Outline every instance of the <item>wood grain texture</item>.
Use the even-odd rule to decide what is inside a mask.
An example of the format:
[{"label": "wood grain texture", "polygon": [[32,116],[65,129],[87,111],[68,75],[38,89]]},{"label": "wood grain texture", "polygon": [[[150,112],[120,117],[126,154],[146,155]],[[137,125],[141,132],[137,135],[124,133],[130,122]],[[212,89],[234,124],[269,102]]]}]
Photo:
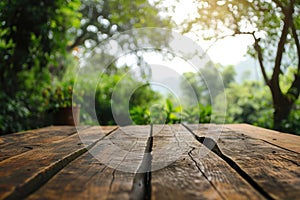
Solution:
[{"label": "wood grain texture", "polygon": [[[164,167],[153,172],[152,173],[151,183],[152,189],[151,199],[155,200],[166,199],[221,199],[221,197],[200,172],[188,155],[188,151],[184,153],[180,148],[180,142],[178,139],[176,132],[174,132],[170,126],[166,125],[167,126],[155,126],[154,129],[156,133],[153,137],[153,145],[152,150],[153,158],[152,165]],[[160,130],[159,132],[155,130]]]},{"label": "wood grain texture", "polygon": [[[165,125],[114,127],[82,127],[76,135],[75,127],[55,126],[31,131],[0,136],[0,199],[132,199],[241,199],[300,199],[300,154],[298,150],[300,143],[298,143],[300,137],[259,128],[248,125],[228,125],[203,124],[199,125]],[[149,173],[150,168],[155,171]]]},{"label": "wood grain texture", "polygon": [[296,135],[289,134],[283,133],[276,131],[263,128],[250,125],[246,124],[225,124],[224,127],[236,132],[239,132],[248,136],[266,141],[273,144],[290,150],[295,152],[300,153],[300,137]]},{"label": "wood grain texture", "polygon": [[[224,129],[217,142],[218,147],[224,156],[229,158],[236,164],[260,187],[274,199],[299,199],[300,177],[300,154],[286,150],[257,138],[251,137],[239,131],[234,131],[231,129]],[[199,130],[198,126],[189,125],[189,127],[197,136],[209,136],[205,130],[205,128]]]},{"label": "wood grain texture", "polygon": [[[47,183],[34,193],[29,196],[28,199],[130,199],[130,195],[133,188],[133,181],[136,175],[135,173],[119,171],[121,169],[127,166],[129,170],[137,171],[141,163],[150,132],[150,126],[144,126],[142,127],[124,127],[120,128],[101,140],[88,152],[79,157],[59,172]],[[131,156],[130,152],[135,152],[135,154]],[[112,142],[115,146],[110,147]],[[135,155],[140,155],[140,157],[135,157]],[[101,158],[97,156],[107,156]]]},{"label": "wood grain texture", "polygon": [[[71,135],[76,133],[76,128],[73,126],[51,126],[49,127],[33,130],[22,132],[0,136],[0,161],[2,161],[13,156],[15,156],[39,147],[42,145],[56,141],[61,140]],[[82,129],[86,127],[81,127]]]},{"label": "wood grain texture", "polygon": [[[70,162],[82,154],[87,150],[81,142],[77,134],[72,134],[72,135],[61,140],[57,140],[50,143],[42,143],[39,147],[10,158],[4,160],[0,162],[0,199],[18,199],[22,198],[37,188]],[[99,132],[99,127],[91,127],[83,131],[84,133],[89,135],[96,132]],[[100,137],[105,137],[103,136],[116,127],[110,127],[106,132],[102,132]]]},{"label": "wood grain texture", "polygon": [[[265,198],[254,189],[224,161],[213,153],[209,151],[205,151],[206,148],[195,139],[191,133],[182,126],[176,125],[165,126],[160,133],[153,137],[153,162],[160,161],[158,162],[169,161],[172,157],[177,160],[165,168],[159,170],[152,173],[152,199],[263,199]],[[161,146],[165,146],[168,147],[170,144],[175,147],[162,154]],[[182,155],[177,159],[179,153]]]}]

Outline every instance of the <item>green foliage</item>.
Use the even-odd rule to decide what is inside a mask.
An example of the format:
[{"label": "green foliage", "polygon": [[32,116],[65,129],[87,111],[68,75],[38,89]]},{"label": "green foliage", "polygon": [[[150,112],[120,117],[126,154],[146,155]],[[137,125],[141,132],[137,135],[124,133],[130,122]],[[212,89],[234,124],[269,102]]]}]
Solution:
[{"label": "green foliage", "polygon": [[42,92],[46,86],[51,84],[51,73],[59,67],[59,71],[64,71],[64,59],[60,59],[66,54],[66,46],[70,37],[67,30],[72,27],[76,27],[76,23],[78,24],[80,15],[76,12],[80,5],[79,0],[37,1],[23,0],[25,1],[11,1],[5,0],[0,2],[0,88],[1,103],[0,122],[1,126],[0,133],[6,133],[13,132],[45,125],[44,115],[43,98]]},{"label": "green foliage", "polygon": [[141,106],[135,107],[130,110],[131,117],[135,124],[167,124],[186,123],[190,123],[194,124],[199,123],[210,123],[212,110],[210,105],[204,106],[200,104],[196,107],[183,108],[182,106],[176,106],[174,102],[171,98],[167,98],[163,104],[158,103],[153,105],[149,108],[146,108]]},{"label": "green foliage", "polygon": [[207,90],[206,86],[204,82],[201,78],[200,74],[195,73],[191,72],[187,72],[183,74],[182,79],[180,83],[180,87],[183,94],[183,98],[186,103],[188,104],[192,104],[193,102],[193,98],[190,97],[195,97],[198,102],[200,101],[201,102],[204,104],[208,104],[209,102],[209,98],[205,93]]},{"label": "green foliage", "polygon": [[[290,6],[294,6],[294,14],[291,19],[298,30],[299,28],[299,18],[300,6],[299,2],[295,1],[292,4],[292,1],[258,0],[232,1],[225,1],[197,0],[196,3],[198,8],[198,12],[194,17],[198,19],[194,21],[191,19],[186,19],[185,25],[186,31],[197,26],[191,26],[196,23],[201,30],[208,30],[203,35],[208,39],[215,39],[230,35],[248,34],[251,35],[252,31],[261,39],[260,44],[265,54],[265,61],[269,60],[273,56],[277,49],[278,42],[281,35],[283,22],[285,14],[283,10],[288,10]],[[254,46],[250,47],[253,54],[256,54]],[[291,39],[286,42],[293,44],[295,42]],[[289,38],[293,38],[292,33],[289,31]]]},{"label": "green foliage", "polygon": [[[171,24],[169,19],[163,18],[159,15],[159,10],[157,5],[155,6],[150,4],[148,0],[131,1],[125,0],[81,0],[82,5],[80,11],[82,15],[81,25],[79,29],[71,29],[70,31],[77,36],[68,47],[70,49],[80,46],[86,49],[93,49],[106,39],[114,34],[135,28],[150,27],[165,27],[171,28]],[[127,38],[123,45],[137,45],[129,38]],[[157,0],[157,4],[161,3]],[[154,36],[149,35],[149,38]]]},{"label": "green foliage", "polygon": [[[115,88],[116,90],[116,86],[118,83],[122,78],[122,73],[118,74],[114,74],[110,76],[106,74],[102,74],[99,84],[96,91],[95,103],[96,113],[100,124],[106,124],[110,125],[115,123],[112,112],[112,105],[111,98]],[[124,105],[122,100],[127,101],[121,97],[126,93],[126,88],[118,88],[120,100],[120,103],[116,104],[116,108],[118,116],[124,116],[128,108],[123,107],[123,104]],[[133,84],[137,84],[138,83],[134,81],[132,77],[127,77],[126,81],[129,85]]]},{"label": "green foliage", "polygon": [[182,110],[181,106],[177,106],[175,107],[172,101],[168,98],[169,99],[166,99],[165,107],[164,110],[166,115],[166,119],[165,123],[170,124],[174,124],[180,122],[180,118],[181,110]]},{"label": "green foliage", "polygon": [[[157,101],[161,98],[159,94],[153,91],[149,85],[141,80],[137,80],[135,76],[127,72],[127,67],[123,68],[119,68],[115,74],[108,74],[104,73],[99,77],[97,86],[94,85],[94,81],[91,79],[97,79],[98,73],[86,71],[88,72],[83,76],[78,77],[76,81],[84,92],[82,98],[83,99],[77,102],[83,101],[81,104],[82,117],[80,121],[84,124],[95,124],[94,118],[92,120],[93,113],[96,109],[97,120],[102,125],[111,125],[116,124],[112,111],[112,107],[113,105],[115,114],[120,118],[125,117],[128,112],[134,113],[131,116],[138,116],[132,120],[139,124],[147,124],[149,121],[149,117],[147,117],[147,112],[143,113],[144,107]],[[135,88],[135,86],[142,86],[135,90],[128,100],[126,97],[129,88]],[[91,106],[90,101],[94,101],[95,108]],[[129,101],[129,107],[126,107],[126,101]],[[112,98],[113,93],[117,94],[113,100]],[[125,84],[118,85],[120,81]]]},{"label": "green foliage", "polygon": [[[162,98],[160,94],[156,92],[154,92],[149,83],[144,83],[142,86],[135,90],[133,94],[131,96],[129,102],[129,109],[136,106],[137,105],[149,105],[154,102],[158,102]],[[135,84],[140,83],[137,81],[132,82]],[[134,80],[134,77],[133,78]]]},{"label": "green foliage", "polygon": [[[240,84],[235,83],[228,85],[230,86],[226,89],[227,103],[227,114],[226,123],[247,123],[266,128],[273,129],[273,114],[274,110],[272,106],[272,98],[269,92],[267,87],[262,82],[256,81],[246,81]],[[299,122],[300,116],[300,100],[298,99],[293,107],[292,111],[287,119],[282,121],[282,131],[291,133],[300,134],[300,126]],[[288,77],[285,78],[288,79]]]},{"label": "green foliage", "polygon": [[[36,2],[27,0],[21,1],[9,1],[5,0],[1,3],[0,12],[1,10],[0,21],[1,37],[0,66],[0,72],[1,90],[12,96],[19,90],[18,86],[22,84],[23,79],[18,79],[18,75],[23,71],[29,70],[35,67],[41,68],[46,68],[50,63],[54,66],[58,66],[58,58],[66,53],[66,45],[70,38],[70,36],[67,31],[69,28],[74,27],[78,24],[80,15],[76,11],[80,5],[80,1],[76,0],[68,1],[64,0],[52,1],[42,1]],[[7,82],[8,78],[12,81]]]},{"label": "green foliage", "polygon": [[210,105],[204,106],[200,104],[199,103],[200,110],[199,123],[209,123],[211,119],[212,109],[212,107]]},{"label": "green foliage", "polygon": [[[216,67],[212,67],[208,66],[200,69],[198,73],[188,72],[183,74],[183,77],[180,84],[181,89],[183,93],[184,102],[188,105],[193,104],[194,96],[198,102],[203,105],[211,105],[211,99],[214,99],[219,93],[223,91],[223,88],[227,86],[234,81],[235,72],[233,66],[229,66],[225,67],[220,65],[216,65]],[[218,84],[216,80],[220,78],[219,75],[221,75],[224,85]],[[210,87],[211,91],[209,91],[208,86]]]},{"label": "green foliage", "polygon": [[[73,91],[74,80],[71,80],[67,82],[60,82],[55,85],[46,88],[43,92],[43,97],[45,98],[44,107],[46,109],[50,111],[55,111],[60,108],[65,108],[69,107],[76,106],[76,104],[73,100],[73,96],[74,90]],[[77,100],[79,100],[80,96],[84,95],[78,91],[76,91],[76,94]]]},{"label": "green foliage", "polygon": [[145,124],[171,124],[180,123],[181,119],[181,114],[182,110],[181,106],[175,106],[171,99],[167,98],[164,103],[159,102],[155,101],[149,104],[148,102],[147,107],[145,107],[145,103],[143,106],[137,106],[133,107],[130,111],[131,117],[135,125],[136,124],[140,124],[138,125]]},{"label": "green foliage", "polygon": [[[150,123],[153,124],[165,124],[166,122],[167,114],[165,110],[165,103],[162,99],[162,102],[160,102],[151,106],[147,113],[149,113],[150,117]],[[169,117],[170,119],[170,116]]]},{"label": "green foliage", "polygon": [[150,124],[151,123],[150,112],[148,109],[142,106],[137,106],[130,109],[130,114],[131,118],[134,123],[135,124],[139,125],[143,125]]},{"label": "green foliage", "polygon": [[[169,19],[162,19],[158,14],[159,10],[146,0],[131,2],[127,1],[83,0],[32,1],[28,0],[19,1],[2,0],[0,4],[0,89],[1,105],[0,117],[0,133],[12,132],[47,125],[44,114],[49,107],[53,108],[71,105],[69,88],[63,85],[75,76],[74,70],[69,76],[70,64],[70,50],[77,49],[77,56],[81,56],[82,48],[94,47],[113,34],[136,27],[156,26],[160,24],[165,27],[169,27]],[[109,80],[105,87],[97,90],[97,95],[96,107],[108,114],[109,98],[111,84]],[[89,122],[91,109],[87,105],[82,109],[84,121]],[[113,123],[111,114],[102,117],[103,123],[108,124]],[[84,87],[93,89],[93,85],[85,84],[88,80],[82,80]],[[114,73],[119,69],[115,68],[110,71]],[[135,100],[134,105],[141,104]],[[129,40],[122,45],[130,44]],[[44,90],[50,86],[49,92]],[[88,96],[88,92],[82,96]],[[60,89],[54,86],[59,85]],[[142,99],[142,95],[137,98]]]},{"label": "green foliage", "polygon": [[26,119],[30,116],[30,112],[26,106],[22,102],[21,97],[16,98],[12,99],[4,94],[5,93],[0,93],[0,102],[5,102],[0,104],[0,133],[7,133],[19,131],[27,127]]},{"label": "green foliage", "polygon": [[[229,36],[247,35],[252,37],[254,42],[249,48],[248,54],[258,59],[264,81],[269,88],[272,95],[274,112],[273,123],[275,129],[280,130],[285,128],[281,125],[282,121],[286,120],[291,112],[291,108],[295,102],[299,98],[300,90],[300,77],[299,73],[300,69],[300,44],[299,39],[300,19],[300,5],[299,1],[259,0],[228,1],[224,0],[216,1],[206,0],[197,0],[197,12],[194,16],[194,19],[187,19],[183,24],[184,31],[196,31],[192,28],[199,27],[203,35],[207,39],[212,39],[217,40]],[[285,92],[279,87],[282,77],[280,74],[288,75],[286,73],[289,66],[294,68],[294,75],[289,82],[289,86]],[[271,76],[268,76],[269,65],[272,69]]]},{"label": "green foliage", "polygon": [[293,109],[288,118],[281,123],[283,123],[284,131],[290,133],[292,133],[300,135],[300,123],[299,125],[300,117],[300,99],[298,99],[295,104]]},{"label": "green foliage", "polygon": [[247,123],[268,128],[272,128],[273,125],[272,116],[273,111],[272,106],[272,98],[268,92],[268,88],[260,82],[254,81],[247,81],[239,85],[239,84],[235,83],[231,84],[226,90],[227,104],[228,105],[227,110],[227,114],[226,123]]},{"label": "green foliage", "polygon": [[182,122],[189,123],[194,123],[192,124],[199,123],[210,123],[211,119],[212,109],[211,105],[203,106],[203,105],[199,103],[198,105],[198,109],[197,107],[195,108],[191,107],[184,110],[183,113]]},{"label": "green foliage", "polygon": [[43,103],[45,100],[42,93],[48,82],[50,82],[50,78],[49,73],[45,70],[41,70],[36,67],[28,71],[24,71],[21,73],[19,73],[19,78],[24,80],[23,84],[19,87],[23,89],[15,93],[15,96],[11,97],[2,91],[0,91],[1,102],[0,107],[0,125],[1,123],[0,133],[7,133],[20,131],[25,129],[29,129],[33,127],[40,127],[46,125],[45,120]]},{"label": "green foliage", "polygon": [[222,78],[224,85],[225,89],[226,88],[233,82],[234,82],[234,80],[236,73],[234,69],[234,66],[231,65],[227,66],[226,67],[219,64],[215,66],[217,67],[216,68],[220,71],[221,71]]}]

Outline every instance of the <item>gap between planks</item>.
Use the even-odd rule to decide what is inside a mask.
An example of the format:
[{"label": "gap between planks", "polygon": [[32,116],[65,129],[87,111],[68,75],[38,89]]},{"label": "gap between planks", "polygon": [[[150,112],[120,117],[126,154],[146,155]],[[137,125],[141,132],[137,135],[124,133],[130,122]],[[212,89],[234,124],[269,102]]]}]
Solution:
[{"label": "gap between planks", "polygon": [[[245,125],[240,125],[237,130],[233,129],[227,130],[225,129],[218,139],[218,148],[213,148],[212,150],[230,165],[254,187],[261,191],[262,188],[267,199],[298,199],[299,195],[298,189],[300,184],[299,160],[300,156],[298,153],[279,147],[266,141],[262,140],[264,132],[260,132],[261,136],[254,131],[253,133],[243,134],[242,127]],[[198,130],[197,125],[188,125],[187,127],[194,135],[196,139],[205,144],[211,148],[216,142],[209,139],[204,131]],[[250,127],[252,130],[256,130],[256,127]],[[275,134],[272,138],[277,138]],[[216,138],[212,133],[212,137]],[[284,137],[282,133],[280,137]],[[258,135],[255,137],[251,136]]]},{"label": "gap between planks", "polygon": [[[150,132],[149,136],[147,140],[147,144],[144,152],[144,156],[140,165],[133,179],[132,189],[130,195],[130,199],[134,200],[145,199],[151,199],[151,195],[152,191],[151,188],[152,186],[151,179],[152,174],[151,169],[152,163],[153,131],[153,125],[151,125]],[[217,145],[213,140],[207,137],[198,138],[192,131],[192,130],[185,126],[182,126],[190,133],[194,136],[196,141],[202,144],[210,150],[217,155],[223,160],[231,167],[256,190],[261,194],[268,199],[272,199],[268,194],[261,189],[251,178],[247,177],[247,174],[240,169],[234,162],[227,157],[222,154]],[[209,181],[207,177],[203,174],[216,192],[219,194],[222,199],[225,199],[215,186]],[[191,151],[188,154],[197,167],[197,161],[190,155]],[[113,183],[115,174],[115,169],[112,174],[113,178],[109,188],[111,189],[111,184]],[[73,159],[70,162],[81,155],[87,151],[87,150],[81,153]],[[94,142],[90,148],[96,144],[100,140]],[[203,143],[205,138],[209,143]],[[197,169],[202,173],[200,168]],[[53,175],[54,176],[60,169]],[[65,166],[64,165],[61,169]]]},{"label": "gap between planks", "polygon": [[214,153],[224,161],[232,168],[247,182],[257,191],[267,199],[272,199],[270,200],[274,199],[256,182],[236,163],[229,157],[224,154],[223,154],[218,145],[214,140],[208,137],[201,137],[195,134],[192,129],[191,130],[188,126],[184,125],[184,126],[195,138],[195,139],[206,147],[211,151]]},{"label": "gap between planks", "polygon": [[[41,184],[45,184],[49,180],[62,169],[71,162],[83,154],[89,149],[102,139],[102,138],[92,143],[87,148],[79,149],[79,150],[68,155],[61,160],[55,163],[44,171],[41,172],[25,184],[15,189],[13,193],[5,199],[16,199],[25,197],[29,194],[33,192],[41,186]],[[153,125],[151,125],[150,134],[147,140],[147,144],[145,149],[145,153],[140,166],[134,178],[131,192],[130,199],[151,199],[152,192],[151,185],[152,187],[151,178],[152,174],[151,170],[152,160],[152,153],[153,141],[155,137],[153,137]],[[239,164],[223,153],[218,145],[215,141],[210,138],[206,136],[202,137],[197,135],[192,129],[185,125],[183,125],[194,137],[196,141],[205,146],[212,152],[224,161],[233,169],[247,182],[257,191],[267,199],[274,199],[269,194],[238,165]],[[108,134],[113,132],[116,128],[108,133]],[[192,161],[196,163],[195,159]],[[22,191],[27,190],[25,193]],[[190,154],[193,152],[189,152]]]},{"label": "gap between planks", "polygon": [[[82,148],[77,141],[78,136],[73,134],[63,140],[58,141],[54,141],[50,144],[45,146],[45,148],[37,148],[31,151],[29,151],[23,155],[19,155],[6,159],[0,163],[1,168],[0,172],[2,179],[0,182],[0,187],[5,189],[2,191],[0,191],[0,198],[8,200],[11,199],[22,199],[26,197],[38,189],[47,182],[56,174],[71,162],[86,152],[91,148],[104,137],[108,135],[114,131],[118,127],[111,127],[110,130],[106,130],[103,137],[98,138],[97,140],[93,141],[88,145]],[[45,163],[45,167],[37,167],[37,172],[32,172],[22,168],[26,165],[20,166],[16,174],[6,175],[7,169],[13,169],[14,164],[19,162],[23,156],[33,156],[42,154],[48,151],[47,147],[54,147],[51,149],[56,149],[60,147],[64,148],[72,152],[60,152],[58,155],[63,157],[58,157],[58,160],[52,163]],[[93,129],[96,127],[91,127],[84,130],[84,131],[88,131]],[[8,181],[12,178],[16,181],[12,183]],[[72,142],[75,142],[75,149],[73,149]],[[55,155],[52,155],[55,161]],[[68,144],[64,143],[69,140]],[[34,165],[33,168],[37,166]],[[7,181],[5,184],[5,179]],[[70,149],[68,146],[69,143]]]},{"label": "gap between planks", "polygon": [[[199,142],[193,136],[185,127],[180,125],[176,127],[173,125],[171,126],[166,126],[162,133],[154,136],[153,159],[153,165],[160,164],[160,162],[166,162],[170,161],[169,165],[157,171],[152,172],[152,192],[153,199],[266,199],[254,189],[241,177],[228,164]],[[171,156],[177,157],[176,161],[165,160]],[[160,151],[160,150],[163,145],[167,148],[167,152]],[[171,155],[167,153],[170,152],[176,152]],[[174,145],[169,146],[170,143]]]},{"label": "gap between planks", "polygon": [[[130,195],[135,187],[140,185],[134,186],[134,178],[138,184],[137,175],[141,173],[132,173],[139,171],[143,158],[144,153],[149,140],[150,126],[130,126],[128,127],[121,127],[104,139],[98,142],[94,147],[67,166],[57,174],[46,184],[37,191],[29,196],[29,200],[43,199],[46,195],[48,199],[130,199]],[[122,170],[124,166],[131,167],[126,169],[131,172],[123,172]],[[134,154],[130,154],[129,152],[134,152]],[[140,155],[136,157],[132,155]],[[108,160],[105,158],[112,158]]]}]

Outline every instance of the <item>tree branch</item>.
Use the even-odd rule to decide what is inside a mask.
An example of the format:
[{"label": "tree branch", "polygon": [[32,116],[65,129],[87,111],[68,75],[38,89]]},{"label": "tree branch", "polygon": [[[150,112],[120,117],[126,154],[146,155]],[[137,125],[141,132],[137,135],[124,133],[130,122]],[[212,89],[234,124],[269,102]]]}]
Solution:
[{"label": "tree branch", "polygon": [[256,38],[255,34],[253,31],[252,35],[255,41],[254,47],[257,53],[258,57],[258,59],[261,70],[264,80],[266,84],[266,85],[270,86],[270,81],[267,75],[264,64],[263,60],[263,56],[261,48],[259,44],[260,39]]},{"label": "tree branch", "polygon": [[295,74],[295,78],[291,86],[288,90],[287,95],[286,95],[289,101],[294,102],[295,102],[296,98],[297,100],[300,94],[300,87],[299,89],[300,83],[300,78],[299,74]]},{"label": "tree branch", "polygon": [[205,49],[204,53],[206,54],[209,50],[210,49],[220,40],[225,39],[225,38],[234,36],[234,34],[230,34],[232,35],[225,35],[218,37],[210,44],[208,48]]},{"label": "tree branch", "polygon": [[84,36],[85,36],[85,32],[83,32],[80,36],[76,37],[75,41],[70,45],[67,46],[67,51],[69,52],[73,50],[73,48],[74,48],[79,45],[82,44]]},{"label": "tree branch", "polygon": [[295,74],[295,78],[292,84],[288,90],[287,95],[288,97],[292,97],[294,98],[290,100],[292,101],[298,98],[300,94],[300,43],[298,37],[298,36],[294,22],[292,21],[291,25],[292,33],[295,43],[297,51],[298,60],[297,73]]},{"label": "tree branch", "polygon": [[279,42],[277,47],[277,51],[275,61],[275,63],[271,80],[271,82],[273,89],[276,88],[281,92],[279,85],[279,77],[281,64],[284,50],[285,42],[286,44],[287,37],[289,30],[289,28],[291,25],[293,11],[292,4],[289,8],[285,9],[284,10],[285,17],[284,18],[283,23],[284,23],[281,34]]},{"label": "tree branch", "polygon": [[254,30],[253,32],[242,32],[238,30],[236,30],[235,33],[231,34],[232,35],[227,35],[219,37],[205,50],[205,53],[209,52],[208,51],[218,40],[223,39],[227,37],[239,35],[252,35],[255,41],[255,42],[254,46],[256,51],[258,55],[258,59],[261,70],[263,76],[264,82],[265,80],[266,85],[270,86],[270,81],[267,75],[264,64],[263,60],[263,56],[261,48],[259,44],[259,40],[260,39],[256,38]]},{"label": "tree branch", "polygon": [[273,1],[276,5],[282,9],[284,9],[284,6],[280,0],[273,0]]},{"label": "tree branch", "polygon": [[294,22],[292,21],[291,25],[292,33],[295,43],[297,51],[298,61],[298,73],[300,76],[300,43],[296,29]]},{"label": "tree branch", "polygon": [[259,40],[261,39],[257,38],[256,39],[255,32],[256,31],[248,32],[242,32],[238,30],[235,30],[237,31],[233,34],[236,35],[252,35],[252,38],[253,36],[255,42],[254,47],[257,53],[258,57],[258,59],[260,67],[263,77],[264,80],[266,84],[267,85],[269,86],[270,85],[270,81],[267,75],[264,64],[263,60],[263,56],[261,48],[259,44]]},{"label": "tree branch", "polygon": [[190,32],[192,29],[194,24],[197,24],[198,20],[199,22],[199,17],[195,17],[193,20],[185,21],[180,25],[188,24],[187,25],[187,26],[181,30],[181,34],[184,34]]}]

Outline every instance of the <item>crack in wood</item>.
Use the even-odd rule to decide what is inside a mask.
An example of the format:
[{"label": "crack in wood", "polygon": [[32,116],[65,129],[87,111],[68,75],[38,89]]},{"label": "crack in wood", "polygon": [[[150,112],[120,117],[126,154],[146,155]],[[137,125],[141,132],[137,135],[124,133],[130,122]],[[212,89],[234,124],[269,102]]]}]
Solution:
[{"label": "crack in wood", "polygon": [[137,171],[133,181],[132,191],[131,192],[130,199],[133,200],[150,200],[151,198],[151,174],[152,156],[151,151],[152,153],[153,141],[153,125],[151,124],[150,132],[149,136],[147,140],[147,144],[145,150],[143,159],[141,164]]},{"label": "crack in wood", "polygon": [[114,169],[112,173],[112,177],[109,187],[109,192],[110,194],[112,190],[112,186],[115,179],[115,175],[116,169]]},{"label": "crack in wood", "polygon": [[206,175],[202,169],[201,171],[201,168],[198,163],[193,157],[192,155],[192,151],[195,150],[195,147],[191,147],[191,149],[188,153],[189,156],[194,163],[197,168],[209,183],[215,190],[220,196],[221,198],[225,200],[226,199],[220,192],[217,188],[212,182]]},{"label": "crack in wood", "polygon": [[300,165],[296,162],[293,160],[280,155],[278,156],[281,157],[281,158],[286,160],[294,164],[299,167],[300,167]]},{"label": "crack in wood", "polygon": [[258,139],[260,140],[274,146],[281,149],[288,151],[293,153],[300,154],[300,153],[286,148],[280,146],[270,142],[263,139]]},{"label": "crack in wood", "polygon": [[15,189],[10,195],[3,199],[7,200],[22,199],[28,196],[39,188],[46,183],[56,174],[71,162],[84,153],[87,152],[87,149],[83,148],[69,155],[55,163],[46,169],[46,170],[39,173],[30,180],[25,184],[17,187]]},{"label": "crack in wood", "polygon": [[95,146],[98,142],[109,135],[117,129],[118,128],[115,128],[108,133],[103,137],[97,140],[91,144],[76,151],[68,155],[56,162],[51,165],[44,170],[40,172],[33,177],[29,178],[31,179],[23,185],[17,186],[12,193],[5,197],[4,199],[7,200],[23,199],[27,197],[38,189],[45,184],[59,172],[70,163],[85,153],[90,149]]},{"label": "crack in wood", "polygon": [[[44,130],[49,128],[51,129],[56,127],[50,126],[48,127],[42,128],[38,130],[28,131],[11,134],[5,135],[0,135],[0,141],[2,137],[3,138],[5,142],[5,143],[0,144],[0,148],[5,150],[0,156],[0,162],[20,156],[25,153],[29,152],[31,150],[44,146],[46,142],[45,141],[50,138],[53,137],[63,137],[60,139],[56,139],[50,141],[54,143],[58,142],[65,139],[65,138],[73,135],[77,132],[74,127],[70,130],[69,131],[70,127],[66,127],[69,129],[66,132],[67,134],[57,130],[52,131],[50,136],[49,137],[49,132]],[[90,127],[82,127],[77,130],[83,130],[88,128]],[[24,140],[25,138],[26,136],[26,140]],[[46,137],[44,136],[47,135]]]},{"label": "crack in wood", "polygon": [[133,146],[131,146],[129,151],[127,151],[127,152],[124,156],[122,160],[114,170],[113,169],[112,175],[112,179],[109,186],[109,193],[111,193],[113,184],[115,180],[115,176],[117,169],[126,158],[126,156],[129,154],[130,150],[131,152],[133,148],[137,141],[134,141],[136,142],[131,145]]},{"label": "crack in wood", "polygon": [[201,137],[195,134],[189,127],[184,124],[183,125],[195,138],[195,139],[206,147],[211,151],[221,158],[223,160],[232,168],[246,181],[257,191],[267,199],[273,200],[274,198],[269,195],[263,188],[246,173],[238,164],[229,157],[223,154],[219,148],[216,142],[212,139],[208,137]]}]

